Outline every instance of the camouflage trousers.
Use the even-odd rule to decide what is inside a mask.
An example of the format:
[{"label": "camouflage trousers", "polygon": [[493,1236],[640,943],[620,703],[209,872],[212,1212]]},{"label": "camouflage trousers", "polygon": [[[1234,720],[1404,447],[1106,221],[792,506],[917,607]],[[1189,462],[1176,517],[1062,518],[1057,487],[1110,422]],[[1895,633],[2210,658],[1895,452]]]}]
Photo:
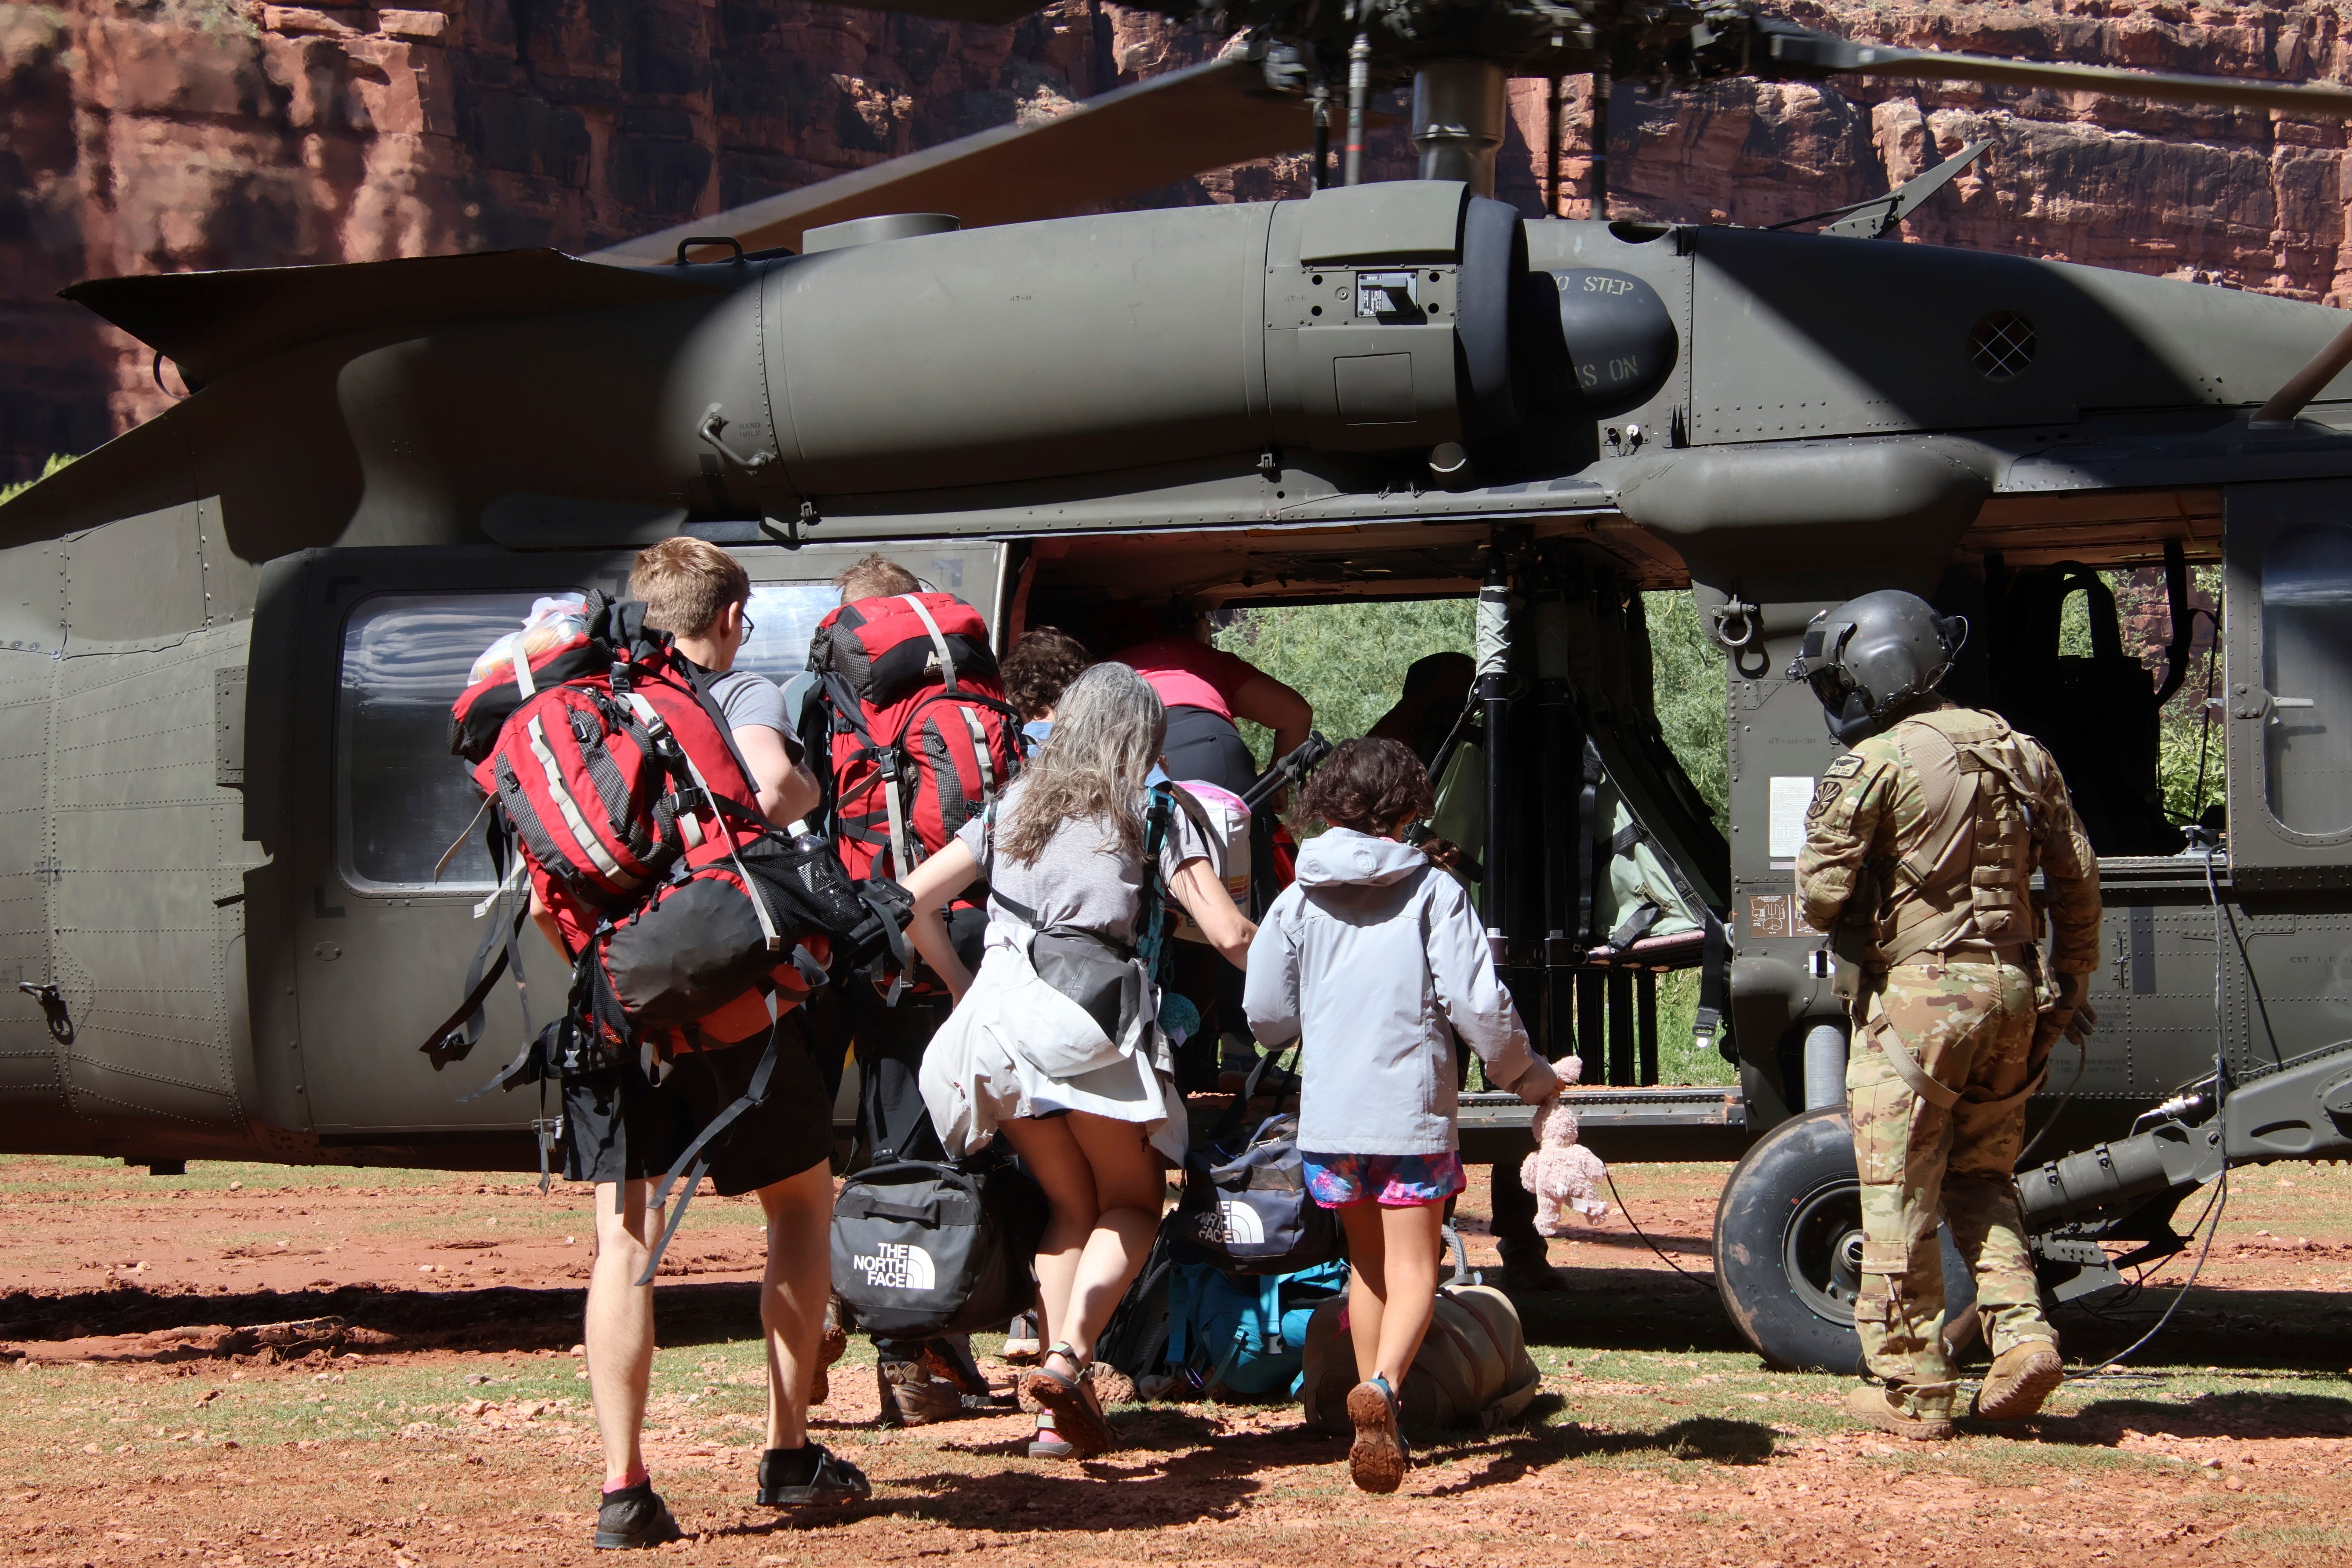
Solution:
[{"label": "camouflage trousers", "polygon": [[[1942,1344],[1945,1289],[1937,1220],[1948,1222],[1958,1252],[1974,1272],[1980,1321],[1995,1354],[2028,1340],[2057,1341],[2042,1312],[2015,1195],[2012,1170],[2021,1146],[2036,1012],[2035,978],[2008,963],[1955,963],[1897,965],[1854,1003],[1857,1027],[1846,1080],[1861,1182],[1864,1243],[1856,1321],[1869,1373],[1886,1381],[1921,1386],[1922,1405],[1937,1405],[1937,1385],[1948,1391],[1956,1375]],[[1947,1107],[1915,1090],[1888,1046],[1905,1046],[1927,1079],[1959,1097]]]}]

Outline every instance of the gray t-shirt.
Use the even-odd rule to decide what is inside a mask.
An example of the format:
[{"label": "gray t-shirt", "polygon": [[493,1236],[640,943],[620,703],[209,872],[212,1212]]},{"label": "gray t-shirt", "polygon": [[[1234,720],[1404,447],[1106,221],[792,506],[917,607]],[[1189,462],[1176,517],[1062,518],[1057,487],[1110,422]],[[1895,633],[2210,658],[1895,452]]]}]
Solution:
[{"label": "gray t-shirt", "polygon": [[802,758],[802,747],[786,717],[784,696],[777,685],[750,669],[733,669],[711,678],[709,687],[709,694],[731,730],[758,725],[776,730],[782,738],[788,756],[796,763]]},{"label": "gray t-shirt", "polygon": [[[1067,925],[1092,931],[1121,942],[1132,942],[1142,879],[1141,861],[1119,853],[1115,837],[1101,820],[1065,820],[1034,863],[1016,864],[1002,853],[1002,834],[1013,818],[1028,781],[1016,780],[999,799],[996,810],[999,847],[991,871],[992,906],[997,893],[1034,910],[1044,925]],[[1187,861],[1211,857],[1210,847],[1190,816],[1179,808],[1160,855],[1163,889]],[[985,868],[989,868],[986,817],[975,817],[960,830],[958,838]]]}]

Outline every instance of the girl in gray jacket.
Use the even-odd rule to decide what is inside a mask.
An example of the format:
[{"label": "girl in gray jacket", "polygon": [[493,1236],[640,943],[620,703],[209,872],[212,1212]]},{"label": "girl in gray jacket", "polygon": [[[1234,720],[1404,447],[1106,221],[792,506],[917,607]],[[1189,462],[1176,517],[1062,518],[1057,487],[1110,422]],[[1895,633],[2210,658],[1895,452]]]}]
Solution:
[{"label": "girl in gray jacket", "polygon": [[1396,740],[1365,739],[1342,743],[1309,781],[1302,804],[1331,827],[1299,852],[1296,880],[1270,908],[1251,946],[1244,1005],[1260,1044],[1275,1049],[1301,1039],[1302,1102],[1297,1140],[1315,1201],[1339,1213],[1353,1266],[1348,1314],[1357,1368],[1367,1375],[1347,1400],[1356,1434],[1349,1461],[1355,1484],[1369,1491],[1394,1491],[1409,1462],[1398,1428],[1398,1393],[1433,1315],[1444,1205],[1465,1187],[1456,1129],[1456,1037],[1480,1056],[1488,1079],[1537,1104],[1558,1093],[1559,1077],[1530,1047],[1526,1029],[1497,975],[1485,932],[1463,886],[1401,837],[1433,809],[1430,780],[1414,752]]}]

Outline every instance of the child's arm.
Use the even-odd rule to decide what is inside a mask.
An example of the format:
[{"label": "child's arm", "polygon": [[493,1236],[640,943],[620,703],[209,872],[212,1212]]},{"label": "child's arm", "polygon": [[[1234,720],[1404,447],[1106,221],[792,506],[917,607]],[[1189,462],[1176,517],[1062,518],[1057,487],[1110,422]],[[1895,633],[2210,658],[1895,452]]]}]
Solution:
[{"label": "child's arm", "polygon": [[1270,1049],[1279,1049],[1300,1037],[1298,955],[1294,924],[1287,917],[1287,891],[1273,905],[1251,942],[1245,969],[1244,1010],[1256,1041]]},{"label": "child's arm", "polygon": [[1549,1064],[1533,1051],[1524,1025],[1495,967],[1488,941],[1460,883],[1449,877],[1431,878],[1432,896],[1426,909],[1424,940],[1435,994],[1457,1035],[1481,1058],[1488,1081],[1509,1089],[1528,1104],[1539,1103],[1559,1091],[1559,1079]]}]

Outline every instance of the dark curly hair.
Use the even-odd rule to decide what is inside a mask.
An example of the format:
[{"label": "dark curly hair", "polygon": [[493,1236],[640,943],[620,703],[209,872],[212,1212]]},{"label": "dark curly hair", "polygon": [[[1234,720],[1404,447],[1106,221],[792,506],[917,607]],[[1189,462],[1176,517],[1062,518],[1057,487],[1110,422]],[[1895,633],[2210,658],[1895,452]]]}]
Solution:
[{"label": "dark curly hair", "polygon": [[1401,819],[1427,817],[1433,809],[1433,795],[1427,772],[1412,750],[1399,740],[1366,738],[1341,742],[1310,777],[1301,801],[1307,812],[1332,826],[1378,835],[1391,831]]},{"label": "dark curly hair", "polygon": [[1002,661],[1001,673],[1007,701],[1026,720],[1041,720],[1048,710],[1055,707],[1068,683],[1095,662],[1087,648],[1072,636],[1054,626],[1043,626],[1026,630]]}]

